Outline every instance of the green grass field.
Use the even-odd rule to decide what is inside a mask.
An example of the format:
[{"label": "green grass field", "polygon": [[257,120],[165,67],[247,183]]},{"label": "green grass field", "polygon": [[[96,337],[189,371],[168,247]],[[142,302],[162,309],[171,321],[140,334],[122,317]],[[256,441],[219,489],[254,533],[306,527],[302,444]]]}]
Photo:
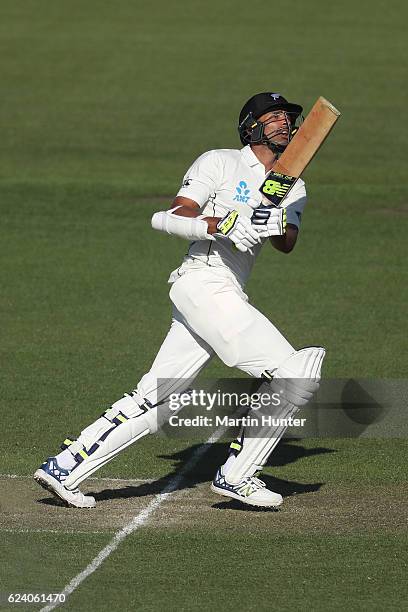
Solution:
[{"label": "green grass field", "polygon": [[[76,434],[138,381],[150,366],[170,322],[167,277],[180,261],[187,244],[150,230],[151,214],[169,205],[190,162],[206,149],[240,147],[235,125],[242,103],[257,91],[276,90],[309,109],[319,94],[328,97],[342,112],[342,119],[306,173],[309,198],[297,247],[289,257],[265,248],[247,288],[252,302],[276,324],[296,347],[318,343],[326,347],[325,377],[405,378],[406,307],[407,153],[405,53],[407,6],[402,0],[328,4],[320,0],[287,3],[201,2],[67,2],[3,0],[0,27],[2,94],[0,98],[1,358],[0,532],[0,592],[60,592],[111,541],[115,533],[146,508],[190,459],[198,443],[159,437],[143,440],[85,483],[84,490],[96,493],[98,507],[89,513],[62,507],[28,478],[47,455],[54,453],[65,436]],[[279,512],[247,511],[210,493],[209,482],[226,451],[225,443],[215,443],[169,497],[66,600],[67,610],[162,610],[272,610],[399,610],[407,608],[406,438],[381,440],[335,439],[284,441],[272,456],[265,480],[288,498]],[[240,376],[215,359],[204,376]]]}]

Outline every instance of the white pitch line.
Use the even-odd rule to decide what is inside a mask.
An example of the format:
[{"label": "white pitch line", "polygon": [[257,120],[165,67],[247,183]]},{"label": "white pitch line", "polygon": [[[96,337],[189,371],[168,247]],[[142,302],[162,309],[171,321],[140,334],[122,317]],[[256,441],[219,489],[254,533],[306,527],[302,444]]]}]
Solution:
[{"label": "white pitch line", "polygon": [[[171,495],[175,492],[187,473],[193,468],[202,456],[208,450],[208,446],[219,440],[229,427],[223,426],[215,431],[206,442],[199,447],[180,471],[168,484],[161,493],[157,494],[147,506],[119,531],[115,535],[112,539],[88,565],[85,569],[78,574],[66,585],[61,593],[65,595],[65,600],[78,588],[83,581],[97,570],[102,564],[118,547],[125,538],[132,533],[145,524],[152,513]],[[61,602],[53,602],[40,610],[40,612],[49,612],[59,606]]]},{"label": "white pitch line", "polygon": [[109,533],[109,530],[99,531],[74,530],[64,530],[66,531],[61,530],[43,529],[29,529],[11,528],[1,529],[0,527],[0,533],[29,533],[27,534],[36,533],[41,533],[64,534],[74,535],[81,534],[104,534]]},{"label": "white pitch line", "polygon": [[[133,479],[127,478],[120,478],[98,477],[89,477],[86,481],[105,481],[120,482],[151,483],[155,481],[155,479],[143,479],[137,478]],[[0,474],[0,479],[30,479],[28,480],[34,479],[32,475],[5,474],[4,474]]]}]

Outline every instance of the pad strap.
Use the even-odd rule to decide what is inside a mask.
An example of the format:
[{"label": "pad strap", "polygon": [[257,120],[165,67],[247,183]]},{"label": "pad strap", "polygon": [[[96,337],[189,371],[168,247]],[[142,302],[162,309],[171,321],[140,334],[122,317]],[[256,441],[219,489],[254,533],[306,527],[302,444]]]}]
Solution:
[{"label": "pad strap", "polygon": [[[142,398],[135,391],[129,394],[126,393],[122,399],[118,401],[105,411],[102,414],[100,418],[106,419],[107,423],[99,429],[99,435],[97,440],[87,448],[85,445],[76,439],[66,438],[61,446],[62,450],[68,449],[76,461],[78,465],[99,449],[100,444],[120,425],[127,422],[130,418],[134,418],[142,415],[148,412],[153,406],[149,401]],[[119,408],[123,406],[123,411]]]}]

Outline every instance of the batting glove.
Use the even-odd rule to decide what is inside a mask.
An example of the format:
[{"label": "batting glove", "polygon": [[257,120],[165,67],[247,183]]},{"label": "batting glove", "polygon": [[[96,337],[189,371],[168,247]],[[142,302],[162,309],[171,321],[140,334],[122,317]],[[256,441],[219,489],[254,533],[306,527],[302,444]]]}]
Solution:
[{"label": "batting glove", "polygon": [[252,225],[256,228],[260,237],[265,238],[272,236],[283,235],[286,231],[286,209],[282,208],[279,208],[263,206],[254,210],[251,220]]},{"label": "batting glove", "polygon": [[228,237],[241,252],[251,251],[251,247],[260,242],[260,235],[256,228],[252,226],[250,218],[242,216],[234,209],[218,222],[217,227],[218,233],[225,237]]}]

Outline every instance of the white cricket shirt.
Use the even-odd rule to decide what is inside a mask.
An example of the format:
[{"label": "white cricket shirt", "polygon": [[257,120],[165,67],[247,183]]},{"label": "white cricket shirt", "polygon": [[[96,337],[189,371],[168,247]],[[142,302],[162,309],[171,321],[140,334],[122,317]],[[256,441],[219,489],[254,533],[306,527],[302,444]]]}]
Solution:
[{"label": "white cricket shirt", "polygon": [[[230,149],[211,150],[198,157],[184,176],[183,183],[177,195],[185,197],[197,202],[203,215],[209,217],[223,217],[230,211],[236,209],[240,215],[251,217],[253,210],[261,204],[262,198],[259,189],[266,176],[264,165],[259,161],[248,144],[240,150]],[[240,287],[244,287],[256,258],[266,240],[252,248],[253,256],[248,252],[243,253],[235,248],[231,240],[226,237],[218,238],[214,241],[210,240],[196,241],[191,243],[182,265],[170,275],[169,282],[173,282],[183,273],[197,268],[210,267],[238,281]],[[306,201],[306,191],[304,181],[299,178],[282,204],[287,213],[287,223],[300,227],[300,220]]]}]

